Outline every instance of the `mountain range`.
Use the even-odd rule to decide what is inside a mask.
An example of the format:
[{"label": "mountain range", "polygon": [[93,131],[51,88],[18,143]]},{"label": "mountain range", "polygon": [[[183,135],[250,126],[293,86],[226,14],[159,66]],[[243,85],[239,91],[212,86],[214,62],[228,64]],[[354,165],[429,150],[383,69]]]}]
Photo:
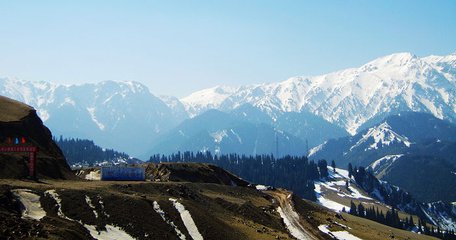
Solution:
[{"label": "mountain range", "polygon": [[[314,77],[293,77],[283,82],[235,87],[227,86],[219,86],[199,91],[180,99],[168,96],[157,97],[150,92],[146,86],[136,82],[119,82],[109,81],[76,85],[60,85],[47,82],[32,82],[8,78],[0,78],[0,94],[26,103],[36,108],[40,117],[52,130],[54,134],[77,138],[92,139],[102,146],[126,152],[132,155],[147,158],[147,154],[154,152],[158,153],[173,150],[195,150],[208,149],[225,153],[232,151],[254,154],[255,141],[265,145],[271,144],[276,136],[288,136],[282,144],[301,147],[281,148],[280,144],[283,140],[279,137],[279,149],[279,154],[300,154],[330,139],[353,135],[380,122],[385,117],[407,111],[430,113],[437,118],[452,122],[456,121],[456,54],[441,56],[418,57],[410,53],[397,53],[376,59],[357,68],[352,68]],[[267,136],[244,138],[241,144],[234,135],[217,147],[217,142],[223,132],[228,134],[231,126],[221,124],[216,128],[209,129],[205,137],[197,134],[185,140],[188,144],[183,143],[182,136],[174,134],[185,125],[204,127],[207,117],[197,117],[209,110],[217,110],[229,115],[227,119],[237,119],[237,126],[249,124],[255,128],[262,127],[269,130]],[[160,147],[166,140],[175,143],[167,149]],[[239,135],[251,136],[250,129],[243,132],[235,132]],[[174,135],[177,139],[168,139]]]}]

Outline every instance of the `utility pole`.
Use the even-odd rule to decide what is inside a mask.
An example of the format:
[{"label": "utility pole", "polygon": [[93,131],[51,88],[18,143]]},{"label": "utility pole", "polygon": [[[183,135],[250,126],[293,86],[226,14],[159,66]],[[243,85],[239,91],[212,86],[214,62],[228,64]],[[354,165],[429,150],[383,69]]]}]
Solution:
[{"label": "utility pole", "polygon": [[306,158],[310,157],[309,156],[309,150],[308,141],[306,138]]},{"label": "utility pole", "polygon": [[278,138],[279,140],[277,132],[276,133],[276,158],[279,158],[279,141]]}]

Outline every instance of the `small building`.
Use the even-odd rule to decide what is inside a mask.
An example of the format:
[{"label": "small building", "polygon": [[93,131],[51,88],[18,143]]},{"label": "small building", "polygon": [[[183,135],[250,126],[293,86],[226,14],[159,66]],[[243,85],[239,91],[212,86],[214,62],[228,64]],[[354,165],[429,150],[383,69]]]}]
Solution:
[{"label": "small building", "polygon": [[135,167],[115,166],[112,166],[108,167],[102,167],[101,170],[101,180],[108,181],[145,181],[145,169],[142,167]]}]

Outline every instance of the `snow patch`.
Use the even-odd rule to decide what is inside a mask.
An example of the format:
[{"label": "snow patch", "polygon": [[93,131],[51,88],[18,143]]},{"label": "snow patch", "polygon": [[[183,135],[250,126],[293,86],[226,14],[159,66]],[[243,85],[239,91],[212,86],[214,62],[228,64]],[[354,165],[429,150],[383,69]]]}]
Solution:
[{"label": "snow patch", "polygon": [[97,125],[99,129],[103,131],[105,129],[105,125],[100,122],[97,118],[95,114],[95,108],[93,107],[89,108],[88,106],[87,110],[89,113],[93,122]]},{"label": "snow patch", "polygon": [[260,191],[265,191],[271,189],[271,187],[270,186],[260,185],[256,185],[255,188]]},{"label": "snow patch", "polygon": [[28,218],[36,220],[40,220],[47,215],[46,214],[46,213],[41,206],[40,200],[40,196],[36,194],[31,192],[31,190],[27,189],[14,189],[16,190],[12,190],[13,194],[17,197],[25,209],[23,209],[22,214],[22,218]]},{"label": "snow patch", "polygon": [[97,219],[98,217],[98,213],[97,213],[94,205],[93,205],[91,200],[89,196],[86,195],[85,198],[86,202],[91,209],[92,209],[94,214]]},{"label": "snow patch", "polygon": [[88,173],[85,177],[86,180],[101,180],[101,175],[100,170],[94,170],[96,171],[92,171]]},{"label": "snow patch", "polygon": [[202,240],[203,238],[198,229],[189,211],[185,209],[184,205],[183,205],[176,200],[178,199],[170,198],[169,199],[173,204],[180,214],[181,218],[191,237],[195,240]]},{"label": "snow patch", "polygon": [[227,137],[228,135],[226,130],[222,130],[220,131],[214,132],[210,134],[214,139],[214,142],[218,144],[220,144],[224,137]]},{"label": "snow patch", "polygon": [[363,135],[361,139],[354,145],[350,149],[350,151],[360,146],[364,143],[366,143],[371,139],[373,139],[373,143],[368,146],[364,151],[376,149],[383,146],[388,146],[396,142],[401,143],[410,148],[411,143],[407,137],[398,134],[392,130],[388,123],[385,122],[374,128],[370,128],[367,133]]},{"label": "snow patch", "polygon": [[58,216],[66,219],[72,221],[76,221],[70,218],[66,217],[62,210],[61,203],[61,199],[59,195],[56,191],[57,190],[53,189],[51,190],[44,191],[46,192],[44,193],[48,195],[56,201],[58,209],[57,210]]},{"label": "snow patch", "polygon": [[90,233],[93,238],[100,240],[132,240],[136,239],[134,238],[119,227],[108,224],[105,226],[106,230],[107,231],[97,231],[95,225],[91,225],[83,224],[83,225]]},{"label": "snow patch", "polygon": [[176,232],[178,237],[182,240],[185,240],[186,238],[186,237],[178,228],[174,223],[174,222],[170,220],[166,217],[165,213],[161,208],[157,201],[154,201],[153,204],[153,208],[161,217],[166,223],[172,227],[173,227]]},{"label": "snow patch", "polygon": [[362,240],[362,239],[357,237],[346,231],[331,231],[328,229],[328,225],[320,225],[318,228],[320,231],[329,235],[335,239],[344,240]]}]

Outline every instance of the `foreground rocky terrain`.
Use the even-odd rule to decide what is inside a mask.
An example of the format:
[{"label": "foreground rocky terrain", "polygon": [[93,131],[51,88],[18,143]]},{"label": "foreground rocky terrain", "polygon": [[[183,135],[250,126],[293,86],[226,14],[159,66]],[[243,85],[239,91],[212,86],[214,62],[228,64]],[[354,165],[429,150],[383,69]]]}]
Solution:
[{"label": "foreground rocky terrain", "polygon": [[331,239],[334,234],[343,233],[363,239],[387,239],[394,235],[395,239],[430,239],[420,235],[387,227],[370,221],[345,214],[338,214],[313,203],[301,199],[283,189],[258,190],[253,186],[247,187],[235,186],[213,183],[174,182],[123,182],[48,180],[39,183],[9,179],[2,179],[0,183],[1,200],[0,205],[0,235],[6,239],[30,238],[53,239],[222,239]]}]

